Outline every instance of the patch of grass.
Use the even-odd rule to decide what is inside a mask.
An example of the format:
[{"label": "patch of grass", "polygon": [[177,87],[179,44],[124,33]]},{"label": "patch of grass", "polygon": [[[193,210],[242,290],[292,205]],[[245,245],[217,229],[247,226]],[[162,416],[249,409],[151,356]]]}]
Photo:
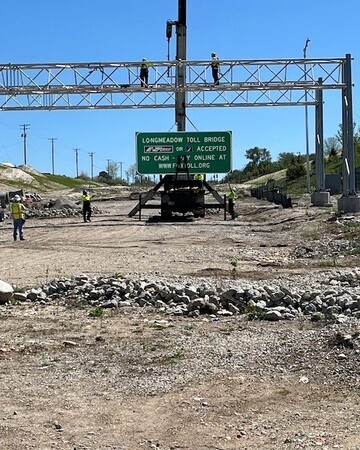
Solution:
[{"label": "patch of grass", "polygon": [[319,267],[326,268],[333,267],[337,267],[339,266],[338,259],[337,257],[330,257],[332,258],[327,258],[319,261],[318,264]]},{"label": "patch of grass", "polygon": [[350,221],[344,221],[343,223],[345,227],[359,229],[360,227],[360,222]]},{"label": "patch of grass", "polygon": [[95,307],[89,311],[89,316],[95,318],[103,318],[105,314],[105,312],[103,308],[101,307]]},{"label": "patch of grass", "polygon": [[311,230],[306,230],[301,233],[301,236],[306,240],[311,241],[315,241],[320,240],[323,236],[324,234],[322,230],[318,229],[315,229]]},{"label": "patch of grass", "polygon": [[291,390],[285,388],[281,388],[281,389],[277,391],[278,394],[282,396],[287,396],[291,394]]},{"label": "patch of grass", "polygon": [[175,352],[169,355],[165,355],[158,358],[154,361],[155,363],[163,365],[173,365],[178,363],[184,356],[182,350],[178,349]]},{"label": "patch of grass", "polygon": [[235,327],[233,325],[229,324],[230,325],[225,325],[220,328],[219,331],[221,333],[227,335],[229,335],[235,331],[236,331]]},{"label": "patch of grass", "polygon": [[16,292],[17,293],[25,293],[26,289],[22,287],[15,286],[13,287],[14,293]]},{"label": "patch of grass", "polygon": [[256,308],[256,306],[250,304],[245,307],[244,312],[250,320],[262,319],[264,316],[264,312],[261,311]]},{"label": "patch of grass", "polygon": [[115,272],[117,273],[114,273],[113,278],[118,279],[123,279],[124,277],[125,276],[121,273],[119,272]]}]

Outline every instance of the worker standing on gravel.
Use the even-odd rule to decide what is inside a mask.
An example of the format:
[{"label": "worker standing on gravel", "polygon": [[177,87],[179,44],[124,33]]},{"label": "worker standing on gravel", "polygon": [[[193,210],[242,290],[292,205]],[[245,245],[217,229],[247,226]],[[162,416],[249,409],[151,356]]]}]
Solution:
[{"label": "worker standing on gravel", "polygon": [[13,220],[13,238],[15,242],[17,240],[17,236],[19,233],[19,236],[20,240],[24,240],[23,231],[23,226],[25,222],[25,212],[26,208],[25,207],[21,202],[21,198],[20,196],[16,194],[13,199],[13,201],[11,205],[11,212]]},{"label": "worker standing on gravel", "polygon": [[228,197],[229,201],[229,213],[230,213],[233,220],[234,220],[236,216],[234,208],[237,197],[235,190],[231,187],[230,188],[230,193]]},{"label": "worker standing on gravel", "polygon": [[91,197],[86,190],[83,190],[83,194],[81,198],[83,207],[82,212],[83,210],[83,219],[85,223],[87,222],[91,222],[91,215],[92,211],[91,206]]}]

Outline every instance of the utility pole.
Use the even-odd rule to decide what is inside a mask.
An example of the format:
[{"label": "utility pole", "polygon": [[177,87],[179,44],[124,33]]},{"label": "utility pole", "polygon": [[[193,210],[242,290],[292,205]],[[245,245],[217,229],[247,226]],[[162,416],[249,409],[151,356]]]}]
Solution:
[{"label": "utility pole", "polygon": [[26,132],[27,130],[30,126],[30,124],[22,124],[24,125],[19,125],[22,127],[23,131],[21,135],[22,138],[23,136],[23,147],[24,161],[24,165],[28,164],[27,163],[27,151],[26,142],[27,134]]},{"label": "utility pole", "polygon": [[93,181],[93,160],[94,152],[89,152],[88,155],[89,153],[91,164],[91,178]]},{"label": "utility pole", "polygon": [[[177,61],[186,61],[187,57],[186,52],[186,34],[187,30],[186,21],[186,0],[179,0],[178,7],[178,21],[176,25],[177,39],[177,52],[176,57]],[[186,127],[186,109],[185,111],[186,98],[185,89],[177,89],[175,97],[175,109],[177,128],[178,131],[185,131]],[[178,87],[184,87],[186,83],[186,73],[185,66],[179,64],[177,67],[177,73],[176,78]]]},{"label": "utility pole", "polygon": [[120,166],[120,178],[122,181],[123,177],[123,162],[121,161],[119,162]]},{"label": "utility pole", "polygon": [[110,166],[110,161],[112,160],[108,159],[107,160],[107,172],[109,176]]},{"label": "utility pole", "polygon": [[79,160],[78,162],[78,154],[80,149],[78,148],[74,148],[76,149],[73,149],[75,153],[75,160],[76,174],[76,178],[80,177],[79,176],[78,165]]},{"label": "utility pole", "polygon": [[178,88],[175,93],[175,121],[177,125],[177,131],[185,131],[186,125],[186,96],[184,87],[186,83],[186,68],[180,61],[186,61],[186,34],[187,30],[186,21],[186,0],[178,0],[178,20],[176,21],[168,20],[166,24],[166,35],[168,42],[168,61],[170,58],[170,39],[172,35],[172,26],[175,26],[176,32],[176,59],[179,63],[176,67],[176,79],[175,83]]},{"label": "utility pole", "polygon": [[51,146],[52,162],[52,173],[54,176],[55,162],[54,145],[54,141],[55,141],[58,139],[56,138],[49,138],[50,141],[51,139]]},{"label": "utility pole", "polygon": [[[305,128],[306,150],[306,161],[307,183],[307,192],[310,193],[311,186],[310,185],[310,168],[309,147],[309,143],[308,120],[308,107],[307,103],[308,93],[307,89],[305,89]],[[306,58],[306,54],[307,48],[310,42],[310,38],[307,38],[303,49],[303,53],[304,61]],[[305,61],[304,64],[304,70],[305,84],[307,80],[307,67]]]}]

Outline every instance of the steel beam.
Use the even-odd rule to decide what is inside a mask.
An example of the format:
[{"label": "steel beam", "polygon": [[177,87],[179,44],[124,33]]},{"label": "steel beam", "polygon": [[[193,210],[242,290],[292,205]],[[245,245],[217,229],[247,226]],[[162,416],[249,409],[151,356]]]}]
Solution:
[{"label": "steel beam", "polygon": [[[33,110],[166,108],[173,108],[177,104],[185,116],[185,107],[211,107],[286,106],[316,105],[315,90],[346,89],[346,82],[342,76],[346,58],[306,59],[307,68],[305,73],[303,59],[275,60],[220,60],[220,85],[213,86],[211,75],[211,61],[187,61],[180,58],[174,61],[154,61],[149,69],[149,88],[141,88],[139,70],[141,62],[58,63],[54,64],[0,64],[0,111]],[[317,79],[323,78],[323,84],[319,87]],[[184,33],[183,25],[180,33]]]}]

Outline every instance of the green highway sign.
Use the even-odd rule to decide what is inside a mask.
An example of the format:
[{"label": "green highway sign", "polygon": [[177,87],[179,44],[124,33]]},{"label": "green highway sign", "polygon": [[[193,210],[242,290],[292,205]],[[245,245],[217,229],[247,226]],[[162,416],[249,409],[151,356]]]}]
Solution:
[{"label": "green highway sign", "polygon": [[178,156],[187,155],[189,173],[193,174],[198,173],[228,173],[231,169],[231,155],[232,133],[229,131],[211,131],[207,132],[136,132],[137,168],[138,173],[143,175],[154,174],[172,174],[176,172]]}]

